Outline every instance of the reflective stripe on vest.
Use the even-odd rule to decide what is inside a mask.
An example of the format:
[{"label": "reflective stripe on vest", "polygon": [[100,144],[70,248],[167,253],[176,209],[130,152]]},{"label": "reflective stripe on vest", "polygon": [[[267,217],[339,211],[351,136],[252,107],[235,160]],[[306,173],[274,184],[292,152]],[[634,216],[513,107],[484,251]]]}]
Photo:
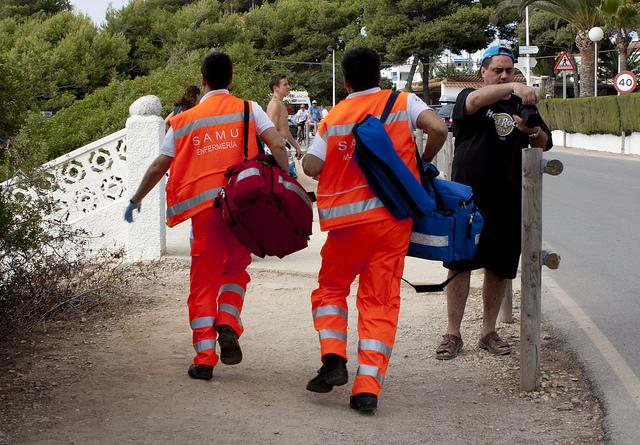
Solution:
[{"label": "reflective stripe on vest", "polygon": [[392,348],[385,343],[381,341],[373,339],[360,339],[358,346],[359,351],[365,350],[378,352],[384,354],[389,359],[392,353]]},{"label": "reflective stripe on vest", "polygon": [[[327,137],[334,136],[343,136],[348,135],[352,133],[353,129],[356,124],[352,123],[353,124],[329,125],[325,134]],[[403,121],[408,121],[408,113],[404,110],[402,110],[394,113],[390,113],[384,125]],[[375,116],[379,118],[381,116]]]},{"label": "reflective stripe on vest", "polygon": [[[174,133],[174,141],[184,136],[197,129],[210,126],[238,122],[242,122],[244,118],[244,112],[240,112],[238,113],[233,113],[215,116],[213,116],[197,119],[178,129]],[[249,120],[255,120],[252,110],[249,114]]]},{"label": "reflective stripe on vest", "polygon": [[366,185],[362,185],[354,187],[350,189],[329,194],[323,194],[317,193],[317,196],[322,197],[329,197],[336,196],[360,189],[367,188],[370,186]]},{"label": "reflective stripe on vest", "polygon": [[357,375],[364,375],[374,377],[382,386],[384,378],[380,373],[379,367],[368,365],[362,364],[358,366]]},{"label": "reflective stripe on vest", "polygon": [[324,209],[318,209],[320,220],[326,220],[339,217],[353,215],[384,206],[383,202],[378,198],[371,198],[371,199]]},{"label": "reflective stripe on vest", "polygon": [[195,196],[183,201],[173,205],[166,210],[166,214],[167,218],[169,218],[193,208],[208,200],[216,198],[223,187],[217,187],[212,189],[207,190]]},{"label": "reflective stripe on vest", "polygon": [[192,330],[199,329],[197,328],[213,327],[215,322],[215,317],[211,316],[207,316],[203,317],[199,317],[195,319],[190,322],[190,326]]},{"label": "reflective stripe on vest", "polygon": [[317,307],[312,313],[313,319],[323,316],[332,315],[339,315],[347,320],[348,316],[348,312],[344,309],[338,306],[334,305],[328,305],[324,306]]}]

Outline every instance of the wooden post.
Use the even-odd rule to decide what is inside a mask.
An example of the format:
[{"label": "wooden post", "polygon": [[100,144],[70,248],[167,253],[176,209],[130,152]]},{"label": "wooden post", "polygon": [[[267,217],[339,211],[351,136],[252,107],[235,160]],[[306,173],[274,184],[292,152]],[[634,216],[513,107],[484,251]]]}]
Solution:
[{"label": "wooden post", "polygon": [[513,318],[512,303],[513,297],[513,293],[512,280],[507,280],[507,283],[504,296],[503,298],[498,316],[498,322],[510,324],[514,322]]},{"label": "wooden post", "polygon": [[543,264],[551,268],[558,268],[561,259],[558,254],[549,250],[542,251],[542,172],[557,176],[563,171],[563,164],[558,160],[542,160],[542,148],[525,148],[523,152],[522,216],[522,257],[521,290],[521,343],[520,386],[523,391],[532,391],[538,388],[540,384],[540,376],[539,365],[540,359],[541,283],[541,268]]},{"label": "wooden post", "polygon": [[446,179],[451,179],[452,164],[453,162],[454,148],[453,137],[451,132],[449,132],[446,140],[442,148],[437,156],[439,162],[437,166],[440,171],[443,178]]},{"label": "wooden post", "polygon": [[522,251],[523,261],[521,277],[521,350],[520,381],[521,389],[525,391],[532,391],[538,388],[540,383],[539,367],[541,303],[541,262],[540,255],[542,243],[542,224],[541,219],[542,197],[542,150],[538,148],[525,148],[523,152],[522,217]]}]

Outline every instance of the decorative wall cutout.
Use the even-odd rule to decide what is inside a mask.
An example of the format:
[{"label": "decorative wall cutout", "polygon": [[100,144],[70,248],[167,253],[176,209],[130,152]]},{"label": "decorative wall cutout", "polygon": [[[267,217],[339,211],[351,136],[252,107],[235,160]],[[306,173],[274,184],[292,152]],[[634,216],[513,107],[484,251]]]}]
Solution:
[{"label": "decorative wall cutout", "polygon": [[124,197],[126,193],[126,142],[124,132],[120,131],[112,135],[113,137],[97,147],[90,144],[85,151],[75,154],[70,159],[63,157],[49,163],[51,173],[55,176],[59,189],[52,191],[53,197],[57,200],[59,209],[55,216],[64,221],[72,223],[90,214],[103,208]]}]

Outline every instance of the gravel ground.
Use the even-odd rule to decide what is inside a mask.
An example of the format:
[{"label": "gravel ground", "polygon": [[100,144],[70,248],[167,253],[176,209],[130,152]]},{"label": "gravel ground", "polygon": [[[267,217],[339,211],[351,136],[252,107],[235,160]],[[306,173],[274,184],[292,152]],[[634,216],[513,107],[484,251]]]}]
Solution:
[{"label": "gravel ground", "polygon": [[[242,317],[246,330],[241,340],[245,357],[241,365],[216,367],[212,382],[190,380],[185,373],[192,356],[187,316],[188,260],[164,259],[151,265],[135,279],[127,297],[114,297],[87,314],[73,314],[39,327],[19,341],[0,343],[0,444],[203,443],[279,443],[286,444],[375,443],[582,444],[603,443],[602,414],[575,357],[544,328],[541,356],[542,386],[538,392],[519,392],[519,324],[501,325],[499,333],[514,345],[513,355],[495,358],[477,347],[481,318],[481,300],[478,289],[472,290],[463,324],[465,347],[459,358],[446,362],[434,360],[434,352],[445,326],[446,308],[444,294],[416,295],[411,288],[403,286],[399,333],[376,415],[363,416],[349,409],[350,384],[326,394],[311,394],[303,388],[319,367],[317,335],[311,324],[309,294],[316,284],[315,275],[254,269]],[[350,357],[355,357],[357,311],[351,294],[349,327]],[[356,368],[355,360],[348,362],[351,380]],[[514,309],[518,311],[519,295],[514,295]]]}]

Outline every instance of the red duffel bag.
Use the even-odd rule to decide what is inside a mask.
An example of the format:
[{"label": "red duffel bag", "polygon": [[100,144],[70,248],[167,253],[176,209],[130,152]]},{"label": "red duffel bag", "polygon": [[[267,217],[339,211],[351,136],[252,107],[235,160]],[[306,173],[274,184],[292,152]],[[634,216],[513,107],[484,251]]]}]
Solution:
[{"label": "red duffel bag", "polygon": [[313,212],[312,207],[312,198],[297,181],[277,167],[272,157],[261,154],[247,161],[247,131],[245,131],[244,161],[228,168],[225,175],[228,179],[228,183],[218,197],[217,203],[221,208],[224,221],[235,238],[253,254],[260,257],[271,256],[283,257],[306,247],[312,231]]},{"label": "red duffel bag", "polygon": [[312,231],[312,223],[313,215],[311,198],[298,182],[270,163],[265,155],[259,155],[255,158],[235,165],[229,168],[225,174],[230,180],[218,197],[225,223],[237,240],[255,255],[260,257],[271,256],[283,257],[306,247]]}]

